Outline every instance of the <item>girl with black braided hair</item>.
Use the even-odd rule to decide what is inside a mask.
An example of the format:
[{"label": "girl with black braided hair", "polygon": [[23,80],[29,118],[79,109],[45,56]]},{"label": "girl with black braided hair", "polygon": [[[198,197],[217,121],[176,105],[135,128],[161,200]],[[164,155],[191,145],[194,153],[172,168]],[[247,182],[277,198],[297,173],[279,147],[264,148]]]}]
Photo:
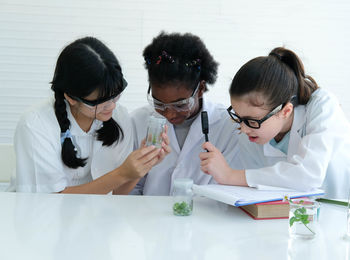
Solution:
[{"label": "girl with black braided hair", "polygon": [[210,152],[200,154],[202,170],[214,178],[219,184],[236,185],[255,187],[264,186],[282,187],[297,190],[310,190],[314,188],[323,188],[328,198],[348,198],[350,179],[350,125],[343,112],[336,97],[324,89],[320,88],[312,77],[305,74],[304,67],[298,56],[293,51],[280,47],[272,50],[269,55],[254,58],[241,67],[235,76],[230,87],[231,106],[226,110],[234,123],[240,123],[240,129],[242,133],[239,137],[241,163],[245,170],[229,167],[221,153],[214,145],[209,142],[204,143],[202,147]]},{"label": "girl with black braided hair", "polygon": [[17,161],[16,191],[29,192],[49,192],[106,194],[112,191],[119,194],[124,194],[129,192],[141,177],[145,174],[169,152],[167,134],[163,134],[163,146],[160,150],[152,146],[144,147],[132,152],[133,137],[131,121],[125,108],[116,103],[123,91],[127,85],[118,61],[112,52],[100,40],[90,37],[86,37],[77,40],[65,47],[58,59],[51,87],[54,92],[54,100],[35,108],[24,115],[17,126],[15,137],[15,146]]},{"label": "girl with black braided hair", "polygon": [[167,195],[171,194],[174,179],[184,177],[193,179],[195,184],[206,184],[215,182],[211,176],[203,173],[200,169],[199,155],[202,150],[201,146],[205,141],[201,128],[201,121],[200,112],[204,110],[208,112],[209,124],[209,138],[220,150],[224,155],[227,161],[233,166],[239,166],[235,163],[237,152],[236,141],[232,136],[237,130],[228,117],[225,108],[221,105],[212,103],[203,96],[208,89],[208,85],[216,82],[218,64],[213,58],[200,38],[189,33],[184,34],[174,33],[170,34],[160,33],[144,50],[143,54],[149,82],[147,94],[150,105],[139,109],[132,113],[133,124],[136,136],[134,145],[136,146],[146,135],[144,126],[152,113],[156,112],[166,118],[169,131],[169,137],[172,149],[172,153],[167,156],[162,163],[150,170],[146,177],[142,178],[133,191],[132,194],[157,195]]}]

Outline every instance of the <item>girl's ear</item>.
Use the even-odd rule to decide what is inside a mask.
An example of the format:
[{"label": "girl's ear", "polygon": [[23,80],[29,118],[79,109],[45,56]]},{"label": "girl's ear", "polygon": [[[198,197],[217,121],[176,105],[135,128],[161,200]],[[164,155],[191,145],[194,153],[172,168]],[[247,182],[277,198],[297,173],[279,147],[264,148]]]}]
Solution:
[{"label": "girl's ear", "polygon": [[64,96],[67,101],[68,101],[71,106],[75,106],[73,105],[77,104],[77,101],[68,96],[65,92],[64,95]]},{"label": "girl's ear", "polygon": [[204,92],[205,92],[206,87],[206,83],[203,79],[201,82],[200,80],[200,84],[198,93],[198,97],[201,98],[202,98]]},{"label": "girl's ear", "polygon": [[288,102],[283,108],[281,111],[281,115],[285,118],[287,118],[291,115],[293,114],[294,107],[292,103],[290,102]]}]

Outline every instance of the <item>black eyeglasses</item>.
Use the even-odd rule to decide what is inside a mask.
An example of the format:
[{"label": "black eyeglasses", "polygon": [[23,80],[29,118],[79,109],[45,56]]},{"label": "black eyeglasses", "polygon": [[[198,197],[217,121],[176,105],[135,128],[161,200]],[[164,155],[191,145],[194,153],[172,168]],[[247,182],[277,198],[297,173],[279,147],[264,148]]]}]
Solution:
[{"label": "black eyeglasses", "polygon": [[232,110],[232,106],[231,105],[228,109],[227,107],[227,111],[232,119],[234,121],[240,124],[240,123],[244,122],[247,126],[251,128],[258,129],[260,128],[262,123],[280,111],[283,107],[283,105],[281,104],[275,108],[263,118],[259,120],[255,119],[246,118],[242,118],[233,112],[230,110]]},{"label": "black eyeglasses", "polygon": [[123,78],[122,80],[123,84],[121,90],[117,93],[111,96],[94,100],[87,100],[83,98],[69,95],[70,97],[87,105],[91,107],[94,107],[98,105],[106,102],[110,100],[112,100],[116,102],[121,94],[127,86],[128,85],[127,81]]}]

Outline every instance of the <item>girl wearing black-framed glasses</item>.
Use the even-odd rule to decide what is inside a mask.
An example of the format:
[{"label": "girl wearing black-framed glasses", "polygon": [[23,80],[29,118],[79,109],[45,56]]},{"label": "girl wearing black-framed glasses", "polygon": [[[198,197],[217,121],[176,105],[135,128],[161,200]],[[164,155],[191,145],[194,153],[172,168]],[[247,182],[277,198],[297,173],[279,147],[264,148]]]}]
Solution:
[{"label": "girl wearing black-framed glasses", "polygon": [[348,196],[350,177],[350,125],[343,113],[336,98],[326,90],[320,89],[312,77],[305,75],[303,64],[293,51],[282,48],[276,48],[267,56],[253,59],[241,67],[235,76],[230,87],[231,106],[226,110],[234,124],[239,124],[239,128],[242,133],[239,138],[241,168],[232,168],[226,163],[218,149],[210,143],[206,143],[202,146],[210,152],[200,154],[202,170],[213,177],[218,183],[225,184],[255,187],[264,186],[273,186],[305,191],[315,188],[321,188],[325,190],[326,196],[333,198],[344,198]]}]

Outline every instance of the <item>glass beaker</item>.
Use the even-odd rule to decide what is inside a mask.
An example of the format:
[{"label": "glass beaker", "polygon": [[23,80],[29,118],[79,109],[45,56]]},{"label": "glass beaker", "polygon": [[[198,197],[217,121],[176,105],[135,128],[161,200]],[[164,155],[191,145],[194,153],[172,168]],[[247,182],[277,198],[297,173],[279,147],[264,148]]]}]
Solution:
[{"label": "glass beaker", "polygon": [[173,211],[174,215],[181,216],[188,216],[192,214],[193,208],[193,192],[192,188],[193,184],[193,180],[188,178],[180,178],[174,180],[173,201]]},{"label": "glass beaker", "polygon": [[318,229],[318,220],[320,204],[317,201],[308,199],[298,199],[290,201],[289,220],[289,232],[292,237],[297,238],[311,239],[315,237]]},{"label": "glass beaker", "polygon": [[154,115],[150,115],[148,122],[148,125],[146,137],[146,146],[154,145],[155,147],[160,148],[161,148],[162,140],[162,136],[161,136],[164,130],[164,127],[166,123],[166,119],[163,117]]}]

